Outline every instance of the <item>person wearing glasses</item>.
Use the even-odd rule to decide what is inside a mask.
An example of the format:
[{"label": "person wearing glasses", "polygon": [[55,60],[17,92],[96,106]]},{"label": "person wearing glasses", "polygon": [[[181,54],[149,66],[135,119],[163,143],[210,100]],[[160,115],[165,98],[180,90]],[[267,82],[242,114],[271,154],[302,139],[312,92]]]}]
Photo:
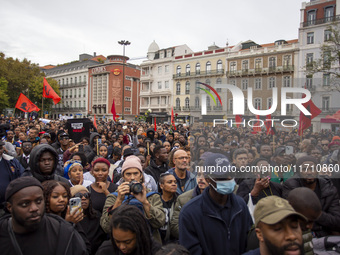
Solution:
[{"label": "person wearing glasses", "polygon": [[177,192],[179,195],[183,193],[196,187],[197,183],[196,180],[196,176],[188,170],[189,162],[189,158],[187,152],[181,149],[177,149],[179,150],[174,151],[173,158],[173,163],[175,167],[168,170],[168,173],[173,174],[175,178],[177,181]]},{"label": "person wearing glasses", "polygon": [[84,219],[78,223],[83,229],[88,239],[91,244],[91,254],[95,254],[98,249],[103,242],[107,240],[107,236],[103,230],[100,225],[100,221],[101,213],[93,208],[91,199],[89,191],[82,185],[76,185],[70,188],[71,197],[77,197],[81,198],[81,204],[83,211]]}]

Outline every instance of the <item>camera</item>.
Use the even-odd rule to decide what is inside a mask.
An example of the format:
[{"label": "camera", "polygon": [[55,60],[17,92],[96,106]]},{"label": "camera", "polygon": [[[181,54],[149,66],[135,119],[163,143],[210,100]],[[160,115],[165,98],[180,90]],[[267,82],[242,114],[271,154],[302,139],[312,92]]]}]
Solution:
[{"label": "camera", "polygon": [[143,188],[142,184],[136,181],[131,181],[129,184],[130,190],[130,194],[131,192],[135,194],[141,193],[143,192]]}]

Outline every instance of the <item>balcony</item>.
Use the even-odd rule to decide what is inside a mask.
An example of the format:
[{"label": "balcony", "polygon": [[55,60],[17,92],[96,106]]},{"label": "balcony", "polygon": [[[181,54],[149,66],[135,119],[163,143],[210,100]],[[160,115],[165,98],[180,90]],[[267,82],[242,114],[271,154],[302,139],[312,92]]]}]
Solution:
[{"label": "balcony", "polygon": [[190,107],[188,106],[183,106],[182,109],[182,111],[190,111]]},{"label": "balcony", "polygon": [[223,109],[222,106],[213,106],[213,110],[220,111],[224,110]]},{"label": "balcony", "polygon": [[153,81],[153,75],[151,74],[142,74],[140,78],[141,82],[144,81]]},{"label": "balcony", "polygon": [[325,107],[326,108],[321,108],[323,114],[324,113],[336,113],[339,109],[339,107],[335,108]]},{"label": "balcony", "polygon": [[327,23],[329,23],[333,22],[338,21],[340,20],[340,15],[335,15],[337,16],[328,17],[320,19],[316,19],[308,21],[302,23],[302,26],[305,27],[317,25]]},{"label": "balcony", "polygon": [[227,77],[247,77],[252,76],[263,75],[279,73],[290,73],[294,71],[294,65],[287,65],[283,66],[278,66],[266,68],[247,69],[243,70],[239,70],[227,71],[226,74]]},{"label": "balcony", "polygon": [[205,71],[193,72],[179,73],[173,75],[173,79],[177,80],[180,79],[184,79],[192,77],[203,77],[218,76],[222,76],[224,73],[224,69],[217,69],[215,70]]},{"label": "balcony", "polygon": [[76,82],[78,83],[74,83],[62,84],[61,83],[60,88],[68,88],[73,87],[71,88],[76,87],[81,87],[86,86],[87,83],[85,82]]}]

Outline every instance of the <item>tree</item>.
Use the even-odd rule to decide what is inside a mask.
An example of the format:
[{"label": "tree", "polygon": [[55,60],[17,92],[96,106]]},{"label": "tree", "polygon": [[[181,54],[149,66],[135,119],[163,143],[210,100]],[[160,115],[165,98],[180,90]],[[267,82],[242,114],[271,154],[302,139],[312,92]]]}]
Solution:
[{"label": "tree", "polygon": [[9,97],[7,93],[8,93],[7,89],[8,87],[8,83],[6,79],[2,77],[0,77],[0,111],[1,113],[3,109],[9,106]]},{"label": "tree", "polygon": [[328,90],[335,90],[340,91],[340,29],[339,24],[335,23],[329,26],[325,32],[325,43],[321,45],[320,50],[321,51],[320,58],[307,64],[305,68],[306,68],[306,75],[312,75],[316,73],[323,73],[325,78],[327,78],[329,83]]}]

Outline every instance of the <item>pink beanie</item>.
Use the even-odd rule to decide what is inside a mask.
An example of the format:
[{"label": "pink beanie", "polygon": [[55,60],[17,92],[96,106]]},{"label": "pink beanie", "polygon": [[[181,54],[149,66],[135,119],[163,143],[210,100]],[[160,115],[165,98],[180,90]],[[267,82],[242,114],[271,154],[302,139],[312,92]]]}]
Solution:
[{"label": "pink beanie", "polygon": [[122,166],[122,170],[121,172],[122,176],[124,175],[124,171],[131,168],[137,168],[141,173],[143,172],[142,168],[141,161],[137,156],[133,155],[131,155],[126,158]]}]

